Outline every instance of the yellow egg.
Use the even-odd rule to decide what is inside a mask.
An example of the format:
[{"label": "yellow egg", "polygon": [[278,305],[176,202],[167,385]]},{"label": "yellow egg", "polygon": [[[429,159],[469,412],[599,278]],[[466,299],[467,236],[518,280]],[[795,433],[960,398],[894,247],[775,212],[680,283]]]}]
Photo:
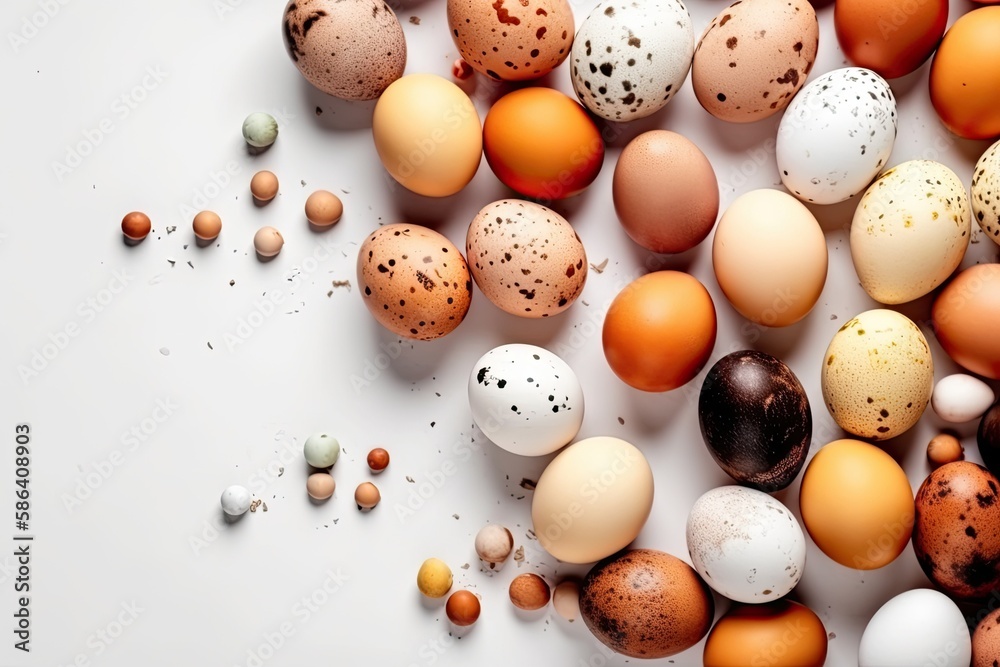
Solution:
[{"label": "yellow egg", "polygon": [[452,572],[447,564],[438,558],[429,558],[422,563],[417,575],[417,585],[421,593],[430,598],[440,598],[445,596],[452,587],[453,579]]}]

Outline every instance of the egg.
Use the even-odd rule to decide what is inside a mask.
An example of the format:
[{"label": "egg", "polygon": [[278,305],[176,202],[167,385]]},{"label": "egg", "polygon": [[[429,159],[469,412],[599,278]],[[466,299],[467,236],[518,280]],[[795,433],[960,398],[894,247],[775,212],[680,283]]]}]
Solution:
[{"label": "egg", "polygon": [[574,580],[563,580],[553,590],[552,600],[554,609],[559,615],[570,623],[575,622],[580,615],[580,584]]},{"label": "egg", "polygon": [[597,5],[583,22],[577,34],[570,54],[573,87],[582,104],[594,114],[610,121],[629,121],[649,116],[665,106],[682,85],[690,69],[694,51],[694,32],[689,12],[681,0],[656,0],[643,3],[611,0],[605,0]]},{"label": "egg", "polygon": [[976,626],[972,635],[972,659],[970,667],[995,667],[1000,656],[1000,609],[996,609],[985,615]]},{"label": "egg", "polygon": [[935,468],[945,464],[961,460],[964,458],[964,448],[960,440],[950,433],[940,433],[932,438],[927,447],[927,456],[928,460]]},{"label": "egg", "polygon": [[476,551],[481,560],[489,564],[491,570],[496,568],[496,565],[501,564],[509,557],[514,545],[513,537],[509,529],[498,524],[486,524],[477,534],[474,542]]},{"label": "egg", "polygon": [[509,598],[514,606],[525,611],[535,611],[544,607],[548,604],[551,594],[548,584],[539,576],[533,573],[523,573],[514,578],[509,585]]},{"label": "egg", "polygon": [[537,79],[549,73],[568,57],[574,36],[574,19],[572,9],[567,0],[473,0],[447,0],[447,14],[449,30],[462,58],[478,72],[494,80],[521,81]]},{"label": "egg", "polygon": [[737,0],[713,19],[701,36],[694,54],[692,72],[692,84],[698,100],[707,111],[717,118],[731,122],[754,122],[768,117],[782,110],[805,82],[816,58],[819,30],[815,11],[807,0],[755,0],[748,2]]},{"label": "egg", "polygon": [[252,500],[252,495],[250,491],[244,487],[239,485],[233,485],[226,488],[221,497],[221,506],[226,515],[235,517],[245,514],[250,508]]},{"label": "egg", "polygon": [[811,410],[805,390],[790,368],[777,358],[762,352],[747,350],[732,353],[719,360],[708,373],[702,386],[698,406],[698,415],[702,436],[717,464],[736,481],[764,491],[773,492],[787,487],[799,473],[808,453],[812,430]]},{"label": "egg", "polygon": [[935,585],[953,597],[967,599],[982,599],[995,592],[1000,582],[1000,481],[984,467],[968,461],[959,461],[938,467],[921,484],[915,499],[916,511],[912,539],[915,555],[924,572]]},{"label": "egg", "polygon": [[466,251],[472,275],[481,292],[496,306],[508,313],[528,318],[543,318],[558,314],[570,307],[584,289],[588,271],[588,263],[583,243],[569,222],[555,211],[533,202],[518,200],[500,200],[482,208],[468,227]]},{"label": "egg", "polygon": [[318,190],[309,195],[305,203],[304,210],[307,220],[318,227],[328,227],[339,221],[343,214],[343,204],[339,197],[327,190]]},{"label": "egg", "polygon": [[977,378],[963,374],[953,374],[943,378],[935,384],[932,395],[932,407],[934,411],[942,420],[953,423],[962,423],[971,421],[982,416],[995,400],[995,394],[987,384]]},{"label": "egg", "polygon": [[876,446],[856,440],[840,439],[823,446],[810,461],[803,476],[799,494],[800,515],[810,536],[823,553],[841,565],[858,570],[871,570],[883,567],[894,561],[903,551],[909,542],[914,521],[914,506],[913,493],[905,472],[893,458]]},{"label": "egg", "polygon": [[283,35],[287,53],[306,80],[324,93],[347,100],[369,100],[377,98],[390,84],[401,76],[406,65],[407,49],[402,27],[389,5],[380,0],[289,0],[284,10]]},{"label": "egg", "polygon": [[466,590],[460,590],[451,594],[448,599],[446,605],[446,614],[451,622],[458,627],[463,627],[472,625],[478,620],[481,610],[481,605],[478,597],[470,591]]},{"label": "egg", "polygon": [[715,307],[710,294],[700,282],[689,274],[675,271],[657,271],[637,278],[620,292],[612,302],[606,314],[602,331],[602,344],[606,360],[614,373],[629,386],[646,392],[664,392],[683,386],[697,375],[707,362],[715,345],[717,330]]},{"label": "egg", "polygon": [[698,643],[707,633],[714,617],[714,601],[707,586],[688,564],[665,552],[648,549],[625,550],[596,564],[587,574],[580,591],[580,612],[587,627],[607,647],[628,657],[650,659],[664,658],[684,651]]},{"label": "egg", "polygon": [[259,257],[264,259],[271,258],[279,254],[284,242],[283,236],[276,228],[269,226],[265,226],[258,229],[253,238],[253,242],[256,252]]},{"label": "egg", "polygon": [[357,486],[354,497],[357,506],[359,510],[370,510],[377,506],[381,499],[380,493],[377,487],[370,482],[363,482]]},{"label": "egg", "polygon": [[971,659],[971,641],[965,619],[959,607],[945,595],[929,589],[914,589],[899,594],[884,604],[869,621],[861,638],[858,656],[859,667],[909,667],[919,665],[933,665],[937,667],[968,667]]},{"label": "egg", "polygon": [[754,667],[766,665],[770,667],[821,667],[825,664],[828,647],[827,632],[821,620],[811,609],[799,603],[783,599],[771,603],[756,605],[735,605],[714,625],[705,645],[702,664],[706,667]]},{"label": "egg", "polygon": [[381,227],[368,236],[359,251],[357,263],[357,279],[364,303],[372,315],[383,327],[402,337],[420,340],[432,340],[450,333],[462,322],[469,309],[472,293],[472,279],[466,261],[458,249],[440,233],[418,225],[392,224]]},{"label": "egg", "polygon": [[410,74],[392,83],[379,98],[372,119],[372,133],[380,161],[394,180],[415,193],[430,197],[445,197],[459,192],[472,180],[480,165],[482,148],[482,126],[477,112],[471,100],[458,86],[442,77],[430,74]]},{"label": "egg", "polygon": [[818,300],[826,281],[828,261],[826,240],[818,221],[804,205],[793,197],[777,190],[761,189],[748,192],[736,198],[719,220],[714,239],[712,253],[714,271],[720,287],[728,300],[739,313],[753,322],[770,327],[781,327],[793,324],[806,317]]},{"label": "egg", "polygon": [[307,493],[313,500],[323,501],[329,499],[333,494],[335,490],[335,481],[331,475],[325,472],[309,474],[306,485]]},{"label": "egg", "polygon": [[1000,140],[988,148],[979,159],[974,169],[970,192],[970,199],[973,216],[986,236],[995,243],[1000,245]]},{"label": "egg", "polygon": [[887,78],[897,78],[913,72],[926,61],[937,46],[945,30],[949,9],[948,0],[929,0],[903,5],[893,0],[838,0],[834,7],[834,22],[837,38],[843,52],[853,64],[870,69]]},{"label": "egg", "polygon": [[125,215],[122,220],[121,225],[123,236],[129,241],[138,242],[146,238],[151,230],[151,222],[148,216],[141,212],[133,211]]},{"label": "egg", "polygon": [[789,593],[798,583],[804,571],[806,551],[805,537],[794,515],[778,500],[763,492],[743,487],[729,486],[710,490],[697,499],[688,516],[686,531],[688,549],[695,569],[713,589],[722,595],[735,601],[755,604],[773,601]]},{"label": "egg", "polygon": [[991,379],[1000,379],[1000,337],[991,334],[1000,330],[1000,264],[979,264],[971,267],[957,274],[954,278],[936,297],[932,310],[932,322],[937,339],[944,351],[957,363],[970,371]]},{"label": "egg", "polygon": [[482,356],[474,365],[468,381],[468,394],[473,420],[488,438],[503,449],[524,456],[539,456],[551,453],[565,446],[577,435],[584,419],[584,398],[581,384],[571,367],[559,357],[544,348],[525,344],[507,344],[492,349]]},{"label": "egg", "polygon": [[263,203],[269,202],[278,194],[279,184],[277,177],[273,172],[263,170],[254,174],[250,183],[250,190],[253,197],[256,202]]},{"label": "egg", "polygon": [[603,166],[604,144],[599,130],[583,108],[576,102],[560,92],[545,87],[528,87],[505,94],[490,108],[483,125],[483,148],[488,163],[499,180],[513,190],[529,197],[542,200],[559,200],[579,194],[593,182]]},{"label": "egg", "polygon": [[902,314],[886,309],[865,311],[845,323],[833,337],[824,357],[821,375],[822,392],[830,413],[841,428],[851,434],[876,440],[884,440],[898,436],[912,427],[919,420],[930,400],[933,387],[933,362],[927,340],[916,324]]},{"label": "egg", "polygon": [[220,216],[212,211],[200,211],[194,217],[192,225],[194,234],[199,241],[212,241],[216,239],[220,233],[222,228],[222,222]]},{"label": "egg", "polygon": [[971,211],[964,186],[956,174],[942,164],[927,160],[915,160],[901,164],[886,171],[867,189],[856,208],[851,226],[850,241],[852,259],[863,288],[874,300],[887,304],[905,303],[926,295],[946,280],[961,263],[971,238]]},{"label": "egg", "polygon": [[888,84],[876,74],[863,68],[843,68],[826,73],[805,86],[789,105],[780,122],[776,145],[776,159],[782,182],[788,190],[801,200],[819,204],[832,204],[854,197],[866,188],[889,158],[897,132],[896,101]]},{"label": "egg", "polygon": [[341,452],[341,447],[337,439],[324,432],[317,432],[309,436],[305,441],[303,447],[303,455],[308,464],[316,468],[329,468],[336,464]]},{"label": "egg", "polygon": [[384,448],[378,447],[369,451],[366,458],[366,462],[372,474],[378,474],[382,472],[388,467],[390,459],[389,453]]},{"label": "egg", "polygon": [[1000,403],[993,405],[985,414],[980,422],[977,432],[977,445],[985,466],[996,475],[1000,470]]},{"label": "egg", "polygon": [[453,575],[451,570],[445,562],[437,558],[428,558],[421,565],[417,574],[417,586],[422,594],[430,598],[442,598],[449,592],[453,583]]},{"label": "egg", "polygon": [[969,12],[958,18],[944,36],[935,54],[930,73],[930,95],[932,103],[943,124],[954,134],[967,139],[993,139],[1000,136],[1000,107],[997,103],[997,91],[1000,86],[1000,41],[996,37],[1000,30],[1000,7],[983,7]]},{"label": "egg", "polygon": [[253,149],[265,149],[275,142],[279,131],[277,120],[271,115],[265,112],[253,112],[246,117],[242,125],[242,134],[247,144]]},{"label": "egg", "polygon": [[633,445],[618,438],[599,436],[578,441],[560,452],[546,467],[538,480],[533,494],[531,512],[533,530],[541,546],[554,557],[566,563],[590,563],[606,557],[625,547],[637,537],[648,517],[653,503],[653,476],[648,463],[640,450]]},{"label": "egg", "polygon": [[613,177],[613,201],[619,221],[630,238],[644,248],[659,253],[681,253],[694,247],[705,239],[715,224],[719,208],[719,185],[711,163],[696,145],[680,134],[664,130],[653,130],[639,135],[629,142],[618,158]]}]

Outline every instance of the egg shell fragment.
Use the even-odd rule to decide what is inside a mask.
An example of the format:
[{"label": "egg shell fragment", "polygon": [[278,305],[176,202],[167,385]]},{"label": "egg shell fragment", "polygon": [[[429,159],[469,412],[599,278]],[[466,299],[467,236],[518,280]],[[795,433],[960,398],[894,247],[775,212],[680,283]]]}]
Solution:
[{"label": "egg shell fragment", "polygon": [[858,667],[909,667],[932,664],[938,667],[968,667],[971,657],[971,641],[965,618],[959,607],[943,593],[928,589],[913,589],[897,595],[884,604],[869,621],[861,638],[858,655]]},{"label": "egg shell fragment", "polygon": [[1000,245],[1000,140],[988,148],[982,155],[975,166],[971,183],[970,198],[973,216],[984,233],[993,242]]},{"label": "egg shell fragment", "polygon": [[982,416],[993,403],[995,399],[994,393],[990,386],[977,378],[963,374],[955,374],[944,377],[935,384],[932,396],[932,407],[934,411],[942,420],[953,423],[962,423],[971,421]]}]

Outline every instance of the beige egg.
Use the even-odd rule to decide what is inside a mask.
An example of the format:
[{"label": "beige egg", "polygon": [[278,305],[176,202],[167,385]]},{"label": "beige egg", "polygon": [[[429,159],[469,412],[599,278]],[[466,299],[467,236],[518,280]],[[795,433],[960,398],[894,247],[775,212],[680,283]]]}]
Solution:
[{"label": "beige egg", "polygon": [[531,318],[549,317],[569,308],[583,290],[588,271],[588,263],[582,242],[568,221],[556,212],[533,202],[518,200],[501,200],[488,205],[479,212],[468,228],[466,248],[473,277],[483,294],[498,307],[511,314]]},{"label": "beige egg", "polygon": [[472,293],[472,278],[462,253],[446,237],[435,231],[418,225],[392,224],[380,228],[368,236],[358,252],[357,277],[363,300],[369,311],[382,326],[402,337],[423,340],[436,339],[449,333],[461,323],[469,309]]},{"label": "beige egg", "polygon": [[304,77],[314,86],[325,93],[347,100],[368,100],[377,98],[390,84],[401,76],[405,68],[407,51],[403,32],[398,20],[389,5],[380,0],[289,0],[284,12],[283,33],[287,52]]},{"label": "beige egg", "polygon": [[916,424],[930,401],[933,388],[933,362],[927,340],[916,324],[902,314],[886,309],[865,311],[844,324],[834,336],[824,357],[821,378],[822,391],[826,405],[837,424],[846,431],[855,435],[876,440],[884,440],[898,436]]},{"label": "beige egg", "polygon": [[460,54],[475,70],[496,80],[521,81],[536,79],[548,74],[568,57],[575,33],[572,8],[567,0],[448,0],[447,9],[449,28]]},{"label": "beige egg", "polygon": [[905,303],[925,295],[944,282],[960,265],[970,241],[971,233],[971,211],[964,185],[955,173],[942,164],[927,160],[913,160],[885,171],[866,191],[855,210],[850,237],[851,253],[856,271],[865,290],[876,301],[887,304]]},{"label": "beige egg", "polygon": [[255,250],[260,257],[267,258],[276,256],[280,251],[284,243],[283,235],[275,228],[270,226],[263,226],[255,234],[253,239]]},{"label": "beige egg", "polygon": [[1000,141],[997,141],[984,152],[977,162],[974,171],[970,189],[972,210],[981,230],[995,243],[1000,245]]},{"label": "beige egg", "polygon": [[701,36],[693,58],[692,82],[697,99],[707,111],[719,119],[731,122],[754,122],[770,116],[782,110],[805,82],[814,63],[818,45],[819,29],[814,9],[807,0],[738,0],[720,13],[709,25]]},{"label": "beige egg", "polygon": [[306,487],[308,495],[315,500],[321,501],[329,499],[334,493],[336,484],[334,479],[328,472],[318,472],[310,475],[307,479]]}]

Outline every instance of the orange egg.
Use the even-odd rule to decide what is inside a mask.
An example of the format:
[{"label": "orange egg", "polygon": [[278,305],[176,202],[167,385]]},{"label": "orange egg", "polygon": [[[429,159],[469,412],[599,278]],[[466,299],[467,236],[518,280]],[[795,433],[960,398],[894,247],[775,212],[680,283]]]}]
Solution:
[{"label": "orange egg", "polygon": [[562,199],[580,193],[594,181],[603,166],[604,145],[600,132],[582,106],[562,93],[549,88],[532,87],[514,91],[500,98],[491,108],[484,123],[483,140],[485,155],[492,170],[505,185],[526,196],[546,200]]},{"label": "orange egg", "polygon": [[705,646],[703,660],[705,667],[753,667],[766,664],[771,667],[823,667],[828,649],[828,637],[823,623],[813,611],[802,604],[783,599],[768,604],[735,606],[718,621],[710,633]]},{"label": "orange egg", "polygon": [[957,20],[943,38],[932,63],[930,75],[930,94],[933,105],[944,125],[958,136],[969,139],[989,139],[1000,136],[1000,41],[1000,7],[984,7],[968,13]]},{"label": "orange egg", "polygon": [[838,0],[835,5],[835,26],[838,40],[846,56],[856,65],[870,69],[886,78],[896,78],[912,72],[922,65],[934,50],[945,31],[948,15],[948,0],[925,0],[921,2],[901,3],[896,0]]},{"label": "orange egg", "polygon": [[638,278],[619,293],[610,306],[603,326],[603,347],[607,361],[617,376],[632,387],[648,392],[661,392],[678,388],[694,378],[708,360],[716,341],[717,325],[714,304],[707,290],[698,280],[688,274],[675,271],[658,271]]},{"label": "orange egg", "polygon": [[1000,379],[1000,338],[995,334],[1000,328],[1000,264],[979,264],[960,272],[940,293],[933,304],[932,313],[933,328],[939,342],[947,354],[960,365],[973,372],[991,379]]}]

